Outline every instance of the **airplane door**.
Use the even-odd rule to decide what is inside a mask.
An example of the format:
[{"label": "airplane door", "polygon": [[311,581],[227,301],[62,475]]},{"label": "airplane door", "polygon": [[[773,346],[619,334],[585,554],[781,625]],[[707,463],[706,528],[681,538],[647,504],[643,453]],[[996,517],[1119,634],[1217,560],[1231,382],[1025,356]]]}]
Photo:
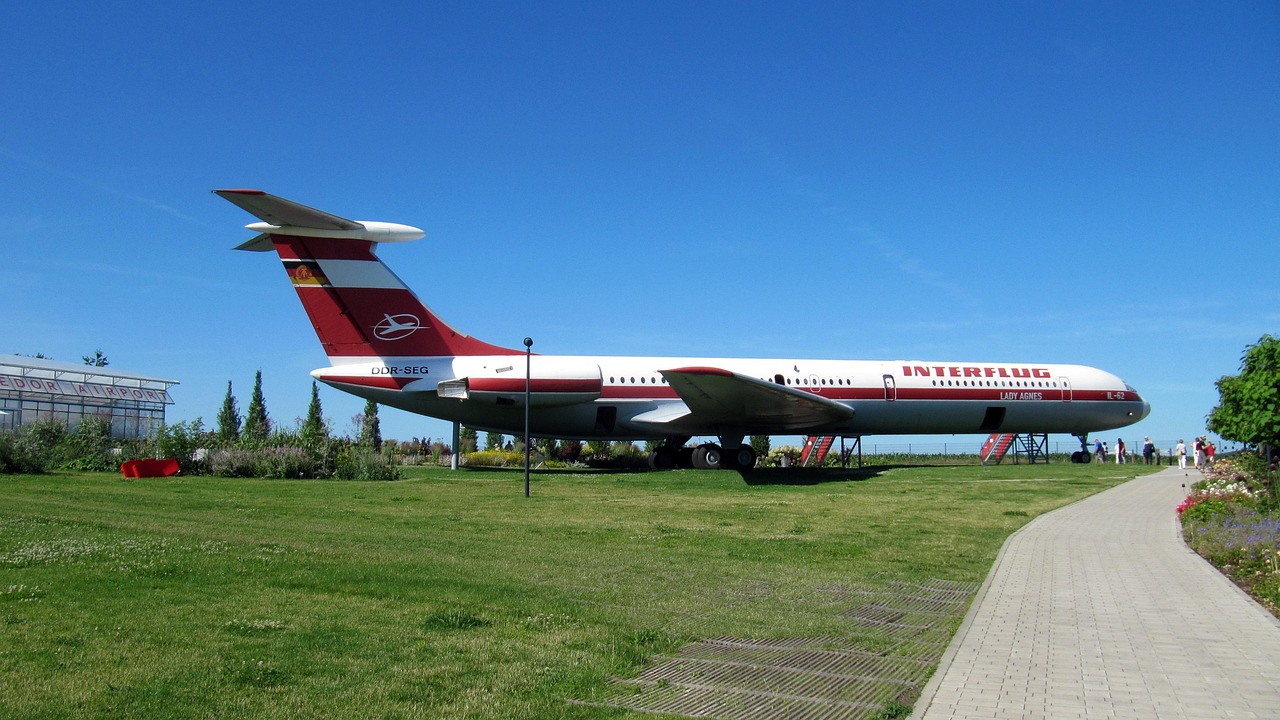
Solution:
[{"label": "airplane door", "polygon": [[883,378],[885,393],[885,401],[895,401],[897,396],[896,382],[893,375],[885,374]]},{"label": "airplane door", "polygon": [[1065,402],[1072,402],[1072,388],[1068,377],[1063,376],[1059,379],[1062,389],[1062,400]]},{"label": "airplane door", "polygon": [[808,378],[808,380],[810,391],[816,394],[820,394],[820,380],[816,374],[811,374]]}]

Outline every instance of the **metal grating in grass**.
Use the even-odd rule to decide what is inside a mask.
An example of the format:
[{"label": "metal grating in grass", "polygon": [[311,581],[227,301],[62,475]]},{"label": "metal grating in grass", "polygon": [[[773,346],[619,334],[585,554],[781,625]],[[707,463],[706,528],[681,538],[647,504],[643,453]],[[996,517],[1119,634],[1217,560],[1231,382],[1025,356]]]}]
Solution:
[{"label": "metal grating in grass", "polygon": [[875,717],[892,701],[911,704],[941,657],[954,628],[979,584],[932,580],[918,584],[895,582],[882,589],[856,588],[823,588],[844,602],[855,603],[839,614],[850,621],[853,636],[862,627],[889,639],[888,649],[860,647],[857,639],[827,637],[769,639],[709,638],[684,646],[675,656],[658,658],[636,678],[613,680],[605,696],[577,703],[647,712],[726,720],[754,720],[758,718],[788,718],[794,720],[864,720]]}]

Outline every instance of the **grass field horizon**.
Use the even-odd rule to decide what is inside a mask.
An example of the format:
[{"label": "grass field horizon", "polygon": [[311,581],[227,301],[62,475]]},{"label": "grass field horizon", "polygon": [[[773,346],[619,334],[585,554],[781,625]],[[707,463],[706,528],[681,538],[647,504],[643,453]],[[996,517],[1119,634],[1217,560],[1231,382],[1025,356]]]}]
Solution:
[{"label": "grass field horizon", "polygon": [[[413,468],[398,482],[248,480],[204,477],[128,481],[106,473],[0,477],[0,716],[28,718],[103,717],[641,717],[639,713],[590,703],[610,693],[612,679],[635,677],[654,659],[702,638],[847,638],[874,649],[878,638],[841,614],[848,601],[832,588],[885,588],[903,582],[981,583],[1006,536],[1037,516],[1158,467],[1053,464],[1029,466],[898,467],[802,474],[785,471],[597,474],[536,472],[530,498],[523,497],[521,472]],[[965,608],[945,620],[953,633]]]}]

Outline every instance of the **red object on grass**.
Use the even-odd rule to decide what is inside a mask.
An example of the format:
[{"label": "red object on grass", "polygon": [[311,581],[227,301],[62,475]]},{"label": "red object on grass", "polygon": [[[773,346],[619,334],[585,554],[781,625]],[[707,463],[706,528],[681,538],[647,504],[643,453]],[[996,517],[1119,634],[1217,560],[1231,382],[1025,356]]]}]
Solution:
[{"label": "red object on grass", "polygon": [[166,477],[176,475],[179,471],[179,464],[176,458],[148,459],[126,461],[121,466],[122,477],[131,478]]}]

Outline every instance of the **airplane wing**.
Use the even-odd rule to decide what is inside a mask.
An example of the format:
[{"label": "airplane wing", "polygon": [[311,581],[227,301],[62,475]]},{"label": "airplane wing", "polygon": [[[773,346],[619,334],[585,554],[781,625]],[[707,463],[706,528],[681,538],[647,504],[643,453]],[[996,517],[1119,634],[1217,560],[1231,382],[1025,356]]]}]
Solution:
[{"label": "airplane wing", "polygon": [[852,418],[855,412],[847,406],[815,394],[718,368],[708,367],[688,367],[660,371],[688,408],[688,413],[671,421],[683,424],[696,423],[703,426],[728,426],[750,430],[758,428],[801,430]]}]

